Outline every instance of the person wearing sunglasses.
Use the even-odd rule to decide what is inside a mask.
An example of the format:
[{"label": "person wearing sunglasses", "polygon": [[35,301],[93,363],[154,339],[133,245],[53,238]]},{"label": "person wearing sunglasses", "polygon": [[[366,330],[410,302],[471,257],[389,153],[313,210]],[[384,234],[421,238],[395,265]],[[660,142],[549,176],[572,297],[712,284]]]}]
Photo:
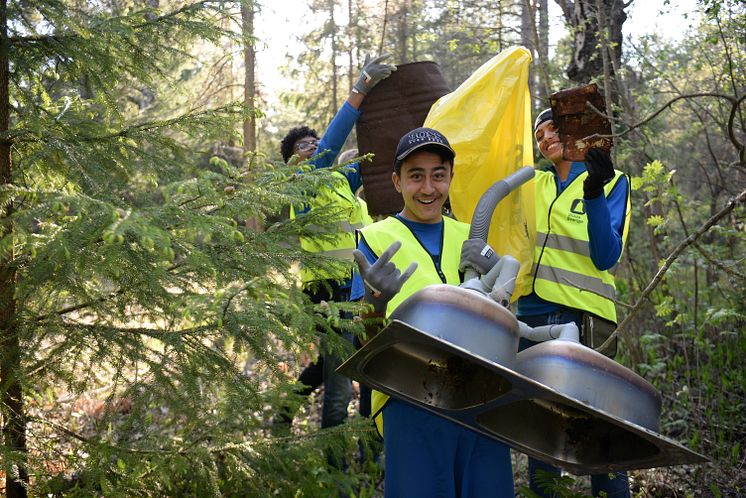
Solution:
[{"label": "person wearing sunglasses", "polygon": [[[310,252],[321,253],[341,260],[342,264],[335,267],[315,268],[301,267],[301,276],[303,289],[313,303],[350,301],[352,251],[356,248],[354,230],[362,227],[367,217],[354,193],[363,185],[358,163],[348,164],[344,171],[335,171],[330,176],[330,185],[315,193],[314,200],[307,206],[292,206],[291,217],[296,217],[312,209],[331,208],[342,214],[337,224],[338,236],[330,241],[327,232],[325,238],[302,237],[300,242],[303,249]],[[383,63],[389,55],[382,55],[371,59],[367,58],[358,80],[352,89],[346,101],[337,112],[321,138],[314,129],[304,125],[293,127],[281,141],[281,156],[286,164],[299,164],[305,161],[315,169],[325,168],[333,165],[360,114],[359,108],[368,93],[382,80],[396,70],[396,66]],[[322,428],[332,427],[343,423],[347,416],[347,408],[352,395],[351,380],[334,372],[342,362],[337,356],[323,352],[319,362],[322,372],[324,391],[321,422]],[[322,338],[326,335],[326,331],[320,328],[319,333]],[[301,394],[305,392],[302,386],[297,390]],[[286,416],[282,419],[287,423],[290,418]],[[352,341],[350,334],[345,337]]]}]

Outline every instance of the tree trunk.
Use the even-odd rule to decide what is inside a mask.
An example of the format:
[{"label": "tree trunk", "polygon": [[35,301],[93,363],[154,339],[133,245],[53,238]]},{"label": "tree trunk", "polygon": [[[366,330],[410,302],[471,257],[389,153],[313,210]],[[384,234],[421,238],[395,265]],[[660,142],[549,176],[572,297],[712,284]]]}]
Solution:
[{"label": "tree trunk", "polygon": [[418,20],[416,13],[420,12],[420,7],[415,0],[409,0],[411,12],[415,13],[415,17],[412,21],[413,26],[411,40],[411,47],[410,51],[411,61],[417,61],[417,36],[418,28],[417,24]]},{"label": "tree trunk", "polygon": [[[255,76],[256,56],[253,37],[254,33],[254,5],[253,0],[241,0],[242,38],[244,46],[244,107],[252,113],[243,119],[243,151],[250,159],[248,163],[249,169],[253,162],[251,153],[255,152],[257,147],[256,122],[254,111],[256,104],[256,87]],[[262,231],[262,224],[255,218],[245,219],[245,226],[255,231]]]},{"label": "tree trunk", "polygon": [[355,14],[354,37],[354,42],[355,52],[354,61],[352,69],[352,75],[350,89],[356,80],[357,75],[358,77],[359,64],[361,60],[361,48],[363,45],[363,37],[361,32],[360,21],[361,19],[365,20],[365,12],[361,6],[360,1],[356,0],[355,3]]},{"label": "tree trunk", "polygon": [[[4,470],[6,477],[6,495],[10,498],[26,497],[26,487],[28,483],[28,476],[25,463],[26,447],[26,433],[25,410],[21,383],[20,340],[16,321],[15,280],[15,271],[12,265],[13,253],[0,257],[0,412],[2,416],[2,442],[6,450],[22,455],[25,460],[18,465],[11,467],[6,462]],[[7,0],[0,0],[0,134],[7,136],[10,124],[9,79],[9,49],[7,13]],[[1,139],[0,144],[0,185],[12,183],[11,144],[10,139]],[[8,219],[13,211],[13,204],[9,203],[4,206],[0,205],[0,228],[0,237],[12,237],[12,225]]]},{"label": "tree trunk", "polygon": [[332,102],[331,111],[332,115],[335,113],[338,107],[338,72],[336,62],[337,51],[336,26],[334,16],[334,12],[336,0],[329,0],[329,31],[331,43],[331,58],[332,80]]},{"label": "tree trunk", "polygon": [[409,32],[408,21],[410,5],[409,4],[409,0],[404,0],[401,5],[398,15],[397,43],[397,47],[399,54],[397,59],[403,63],[409,62],[408,53],[408,40]]},{"label": "tree trunk", "polygon": [[503,37],[503,33],[505,14],[503,6],[503,0],[498,0],[497,3],[498,14],[498,18],[500,21],[499,25],[498,38],[498,53],[503,51],[504,47]]},{"label": "tree trunk", "polygon": [[[530,68],[529,78],[532,101],[533,114],[537,114],[549,105],[549,96],[551,85],[548,68],[549,64],[548,57],[548,23],[547,0],[522,0],[521,16],[522,22],[522,38],[524,45],[532,51],[533,62]],[[537,24],[537,13],[539,19]]]},{"label": "tree trunk", "polygon": [[605,105],[606,110],[611,122],[612,130],[614,130],[612,90],[612,64],[609,56],[611,47],[609,41],[608,21],[602,0],[595,0],[596,10],[597,33],[602,61],[603,78],[604,84],[603,86]]},{"label": "tree trunk", "polygon": [[541,75],[537,91],[537,96],[541,103],[541,108],[548,106],[551,84],[549,79],[547,70],[549,59],[548,60],[549,31],[548,8],[548,0],[538,0],[538,38],[537,51],[539,62],[542,65],[543,71],[540,70]]},{"label": "tree trunk", "polygon": [[353,13],[353,0],[348,0],[348,32],[347,36],[348,44],[348,87],[352,88],[354,81],[354,69],[353,44],[353,40],[356,23],[356,18]]},{"label": "tree trunk", "polygon": [[[528,83],[530,94],[535,97],[537,88],[536,73],[536,68],[538,63],[536,55],[536,46],[534,42],[536,30],[534,13],[532,11],[533,7],[532,0],[522,0],[520,8],[521,16],[521,45],[530,51],[533,61],[529,68],[529,79]],[[531,108],[533,112],[537,107],[536,98],[531,98]]]},{"label": "tree trunk", "polygon": [[[255,50],[253,41],[254,29],[254,8],[252,0],[242,0],[241,4],[242,26],[242,35],[244,46],[244,64],[245,68],[244,87],[244,104],[247,109],[254,110],[256,97],[255,86]],[[244,152],[252,152],[256,150],[256,121],[253,114],[246,117],[243,122]]]},{"label": "tree trunk", "polygon": [[[601,40],[598,25],[596,4],[595,0],[556,0],[562,9],[566,20],[574,35],[572,57],[571,62],[566,72],[570,80],[579,85],[586,84],[594,77],[603,77],[603,58],[601,52]],[[627,17],[623,9],[625,4],[617,0],[601,0],[600,4],[607,20],[608,38],[606,43],[610,48],[610,56],[613,60],[612,67],[621,67],[622,37],[622,26]],[[615,86],[609,82],[605,82],[609,87],[615,90]],[[611,100],[618,101],[614,93]]]}]

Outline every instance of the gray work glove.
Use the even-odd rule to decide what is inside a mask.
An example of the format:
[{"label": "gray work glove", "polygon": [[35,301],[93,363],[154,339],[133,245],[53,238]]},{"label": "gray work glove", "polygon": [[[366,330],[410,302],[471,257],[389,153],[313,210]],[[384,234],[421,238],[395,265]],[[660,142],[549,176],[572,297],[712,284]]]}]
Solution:
[{"label": "gray work glove", "polygon": [[614,168],[609,152],[604,149],[598,148],[591,148],[586,155],[585,162],[588,174],[583,184],[584,196],[585,199],[593,199],[599,197],[603,192],[604,186],[610,182],[614,177],[615,173]]},{"label": "gray work glove", "polygon": [[390,260],[401,246],[401,242],[396,241],[383,252],[376,262],[371,265],[363,253],[357,249],[352,252],[358,266],[360,274],[365,284],[365,301],[373,305],[375,311],[379,313],[385,313],[388,302],[398,293],[417,267],[417,263],[413,262],[402,274]]},{"label": "gray work glove", "polygon": [[462,271],[471,268],[477,271],[481,276],[487,274],[500,259],[496,252],[481,238],[471,238],[464,241],[462,245],[460,263],[458,268]]},{"label": "gray work glove", "polygon": [[390,76],[393,71],[396,71],[396,66],[382,63],[383,60],[389,57],[389,54],[384,54],[371,60],[369,55],[366,56],[365,63],[358,80],[354,85],[353,88],[362,94],[367,95],[370,90],[380,81]]}]

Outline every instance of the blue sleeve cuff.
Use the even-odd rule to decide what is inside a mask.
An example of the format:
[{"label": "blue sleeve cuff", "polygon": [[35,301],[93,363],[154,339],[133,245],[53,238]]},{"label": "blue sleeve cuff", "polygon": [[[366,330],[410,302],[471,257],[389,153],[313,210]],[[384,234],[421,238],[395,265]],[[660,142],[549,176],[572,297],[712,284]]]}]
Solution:
[{"label": "blue sleeve cuff", "polygon": [[586,213],[596,213],[607,209],[607,203],[605,195],[599,195],[598,197],[591,199],[584,199],[584,203],[586,208]]},{"label": "blue sleeve cuff", "polygon": [[590,199],[584,200],[588,224],[589,246],[591,258],[595,266],[600,270],[606,270],[613,267],[618,261],[622,253],[623,241],[623,232],[628,191],[626,177],[622,177],[612,191],[608,199],[603,195]]},{"label": "blue sleeve cuff", "polygon": [[345,113],[349,112],[353,114],[355,121],[362,114],[360,110],[353,107],[349,102],[345,100],[345,101],[340,109],[340,111],[344,111]]},{"label": "blue sleeve cuff", "polygon": [[361,113],[346,101],[340,109],[339,109],[324,133],[318,145],[315,155],[310,161],[317,169],[331,166],[335,161],[340,151]]}]

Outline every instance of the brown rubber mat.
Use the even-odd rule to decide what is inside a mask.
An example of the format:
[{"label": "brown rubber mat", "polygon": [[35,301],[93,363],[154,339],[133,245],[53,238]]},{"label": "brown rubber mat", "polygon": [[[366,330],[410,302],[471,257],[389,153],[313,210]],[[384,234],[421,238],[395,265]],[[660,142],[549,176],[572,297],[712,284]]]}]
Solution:
[{"label": "brown rubber mat", "polygon": [[360,109],[362,113],[356,124],[359,154],[375,153],[372,162],[365,161],[360,164],[366,201],[370,215],[394,214],[403,208],[402,196],[395,190],[391,178],[394,162],[394,154],[400,138],[409,131],[422,125],[433,103],[450,91],[438,64],[430,61],[425,61],[399,65],[394,73],[388,78],[380,82],[366,97]]},{"label": "brown rubber mat", "polygon": [[596,84],[591,84],[556,92],[550,96],[553,120],[560,132],[560,139],[565,146],[563,158],[572,161],[584,161],[587,150],[595,147],[609,150],[613,144],[612,138],[597,135],[612,135],[610,122],[587,105],[588,102],[605,115],[605,104]]}]

